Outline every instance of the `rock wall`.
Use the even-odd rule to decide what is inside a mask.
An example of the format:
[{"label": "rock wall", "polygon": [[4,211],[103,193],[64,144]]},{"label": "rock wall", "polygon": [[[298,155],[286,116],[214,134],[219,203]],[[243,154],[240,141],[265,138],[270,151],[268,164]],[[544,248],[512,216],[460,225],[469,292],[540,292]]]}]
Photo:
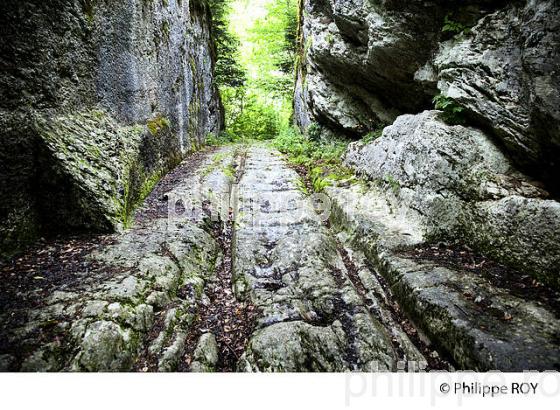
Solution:
[{"label": "rock wall", "polygon": [[5,0],[0,6],[0,24],[2,35],[0,46],[0,90],[2,97],[0,108],[0,256],[11,254],[40,235],[66,231],[92,230],[107,231],[126,224],[133,205],[150,189],[160,176],[203,143],[208,133],[219,133],[223,124],[221,103],[213,79],[214,57],[209,10],[202,0],[79,0],[25,1]]},{"label": "rock wall", "polygon": [[368,145],[360,142],[352,143],[344,159],[346,165],[370,180],[390,187],[385,194],[397,214],[404,214],[409,223],[422,226],[423,234],[428,241],[460,240],[522,272],[529,273],[552,286],[560,288],[560,244],[558,237],[560,230],[560,202],[548,199],[548,193],[535,185],[533,181],[515,169],[511,162],[485,134],[474,128],[460,125],[451,126],[442,121],[439,111],[427,111],[420,114],[400,116],[391,126],[385,128],[381,137]]},{"label": "rock wall", "polygon": [[555,1],[441,1],[303,0],[301,19],[301,62],[298,68],[295,120],[301,127],[315,121],[329,130],[359,138],[381,125],[389,125],[399,114],[416,113],[433,108],[432,98],[440,93],[462,107],[462,115],[472,123],[481,127],[501,144],[508,155],[526,172],[545,181],[551,189],[558,191],[558,182],[554,175],[559,171],[558,156],[560,149],[560,73],[558,69],[560,62],[560,5]]},{"label": "rock wall", "polygon": [[[294,102],[295,122],[303,129],[316,122],[325,134],[345,135],[357,139],[391,123],[377,140],[374,133],[363,142],[352,143],[345,157],[345,164],[367,179],[386,187],[386,195],[396,210],[422,226],[427,239],[459,240],[521,271],[528,272],[552,286],[558,287],[558,233],[560,229],[560,206],[557,200],[560,144],[560,29],[560,4],[556,1],[445,1],[303,0],[301,8],[301,51]],[[433,111],[435,97],[442,112]]]}]

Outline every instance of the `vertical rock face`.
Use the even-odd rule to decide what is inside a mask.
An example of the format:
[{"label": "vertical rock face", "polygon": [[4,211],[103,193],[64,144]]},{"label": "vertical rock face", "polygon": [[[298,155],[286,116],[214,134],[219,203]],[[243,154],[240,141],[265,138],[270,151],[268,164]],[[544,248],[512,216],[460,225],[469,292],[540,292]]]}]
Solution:
[{"label": "vertical rock face", "polygon": [[517,165],[557,190],[558,184],[553,177],[560,169],[557,160],[560,147],[560,115],[558,111],[560,93],[560,40],[559,36],[560,6],[556,1],[518,1],[514,2],[486,1],[411,1],[303,0],[301,19],[301,63],[298,69],[295,118],[297,124],[304,127],[314,121],[336,132],[359,137],[380,125],[391,124],[399,114],[416,113],[433,107],[431,100],[439,94],[452,99],[463,108],[463,115],[498,139]]},{"label": "vertical rock face", "polygon": [[[461,241],[513,267],[528,272],[553,287],[558,287],[558,229],[560,217],[557,198],[560,142],[560,29],[560,4],[556,1],[427,1],[303,0],[301,11],[301,53],[295,96],[295,121],[302,129],[316,122],[327,135],[332,132],[358,138],[379,127],[391,124],[376,141],[351,144],[345,157],[345,164],[367,179],[393,186],[386,195],[407,215],[416,215],[426,237]],[[431,111],[435,96],[444,113]]]},{"label": "vertical rock face", "polygon": [[213,50],[209,11],[204,2],[197,0],[82,0],[24,1],[6,0],[0,7],[2,38],[0,45],[0,91],[3,97],[0,106],[0,254],[9,254],[45,231],[62,230],[110,230],[125,223],[132,206],[160,176],[203,142],[209,133],[218,133],[222,127],[221,103],[213,79]]},{"label": "vertical rock face", "polygon": [[[299,68],[298,94],[305,95],[309,113],[315,121],[353,135],[363,135],[378,124],[392,122],[401,112],[416,112],[429,106],[431,99],[436,92],[435,84],[423,82],[420,78],[434,74],[429,71],[416,73],[429,60],[441,37],[444,18],[451,10],[455,10],[466,20],[471,20],[488,9],[484,2],[445,2],[408,1],[326,0],[303,0],[301,19],[302,62]],[[305,114],[300,110],[296,115],[296,122],[305,125]],[[471,3],[478,3],[478,7],[472,7]]]}]

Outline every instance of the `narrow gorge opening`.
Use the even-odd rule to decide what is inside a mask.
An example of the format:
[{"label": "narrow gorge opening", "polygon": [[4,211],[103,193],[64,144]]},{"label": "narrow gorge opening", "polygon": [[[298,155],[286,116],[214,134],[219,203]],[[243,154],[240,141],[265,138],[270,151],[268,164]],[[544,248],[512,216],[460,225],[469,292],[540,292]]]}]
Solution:
[{"label": "narrow gorge opening", "polygon": [[218,141],[236,142],[272,140],[282,131],[291,127],[294,83],[294,70],[298,47],[297,37],[298,29],[298,0],[221,0],[212,3],[214,30],[216,34],[217,52],[216,77],[225,110],[225,131],[217,137]]}]

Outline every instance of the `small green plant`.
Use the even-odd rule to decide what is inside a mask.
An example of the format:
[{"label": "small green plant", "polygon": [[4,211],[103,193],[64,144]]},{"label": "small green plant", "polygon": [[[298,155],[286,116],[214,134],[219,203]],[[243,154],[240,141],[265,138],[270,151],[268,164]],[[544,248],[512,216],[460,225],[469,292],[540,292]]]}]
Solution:
[{"label": "small green plant", "polygon": [[230,164],[224,168],[223,171],[224,175],[230,179],[234,179],[236,174],[236,170],[234,166],[231,164]]},{"label": "small green plant", "polygon": [[[349,141],[338,139],[314,141],[300,133],[297,129],[291,127],[282,131],[278,137],[274,140],[273,145],[281,152],[288,156],[288,161],[299,169],[305,169],[306,173],[306,177],[309,182],[308,186],[316,192],[321,192],[328,186],[338,182],[346,181],[350,181],[354,182],[355,178],[352,172],[342,165],[341,159],[348,145]],[[302,183],[302,187],[307,191],[305,184]]]},{"label": "small green plant", "polygon": [[376,140],[382,136],[383,131],[385,127],[385,125],[384,124],[379,126],[375,129],[369,132],[361,139],[364,144],[368,144]]},{"label": "small green plant", "polygon": [[230,133],[225,131],[218,134],[217,135],[213,133],[208,133],[205,142],[205,144],[209,146],[221,146],[237,142],[237,139]]},{"label": "small green plant", "polygon": [[82,0],[82,7],[86,16],[87,21],[90,25],[93,24],[95,18],[95,14],[94,7],[92,0]]},{"label": "small green plant", "polygon": [[442,32],[445,33],[449,33],[453,35],[456,35],[462,33],[468,34],[470,32],[470,28],[467,27],[463,24],[455,21],[451,19],[451,13],[450,13],[445,16],[444,20],[444,24],[442,28]]},{"label": "small green plant", "polygon": [[296,181],[296,185],[298,190],[306,196],[309,196],[309,192],[305,183],[303,179],[302,178],[298,178]]},{"label": "small green plant", "polygon": [[465,121],[463,115],[464,108],[458,104],[455,100],[442,94],[438,94],[433,100],[434,105],[436,109],[443,111],[443,118],[448,124],[452,125],[456,125],[463,124]]},{"label": "small green plant", "polygon": [[325,38],[326,42],[330,45],[332,45],[334,42],[334,37],[332,33],[328,33]]},{"label": "small green plant", "polygon": [[321,126],[317,123],[312,123],[307,127],[306,132],[306,134],[309,140],[314,141],[316,141],[315,142],[319,140],[321,136]]},{"label": "small green plant", "polygon": [[390,187],[392,191],[396,194],[398,193],[401,187],[399,181],[394,178],[393,176],[389,175],[387,175],[384,180],[385,183]]},{"label": "small green plant", "polygon": [[309,174],[313,188],[313,192],[321,192],[327,187],[331,185],[331,183],[325,176],[325,169],[320,166],[316,166],[310,170]]},{"label": "small green plant", "polygon": [[95,109],[90,113],[98,120],[101,120],[105,118],[106,117],[106,113],[103,110]]}]

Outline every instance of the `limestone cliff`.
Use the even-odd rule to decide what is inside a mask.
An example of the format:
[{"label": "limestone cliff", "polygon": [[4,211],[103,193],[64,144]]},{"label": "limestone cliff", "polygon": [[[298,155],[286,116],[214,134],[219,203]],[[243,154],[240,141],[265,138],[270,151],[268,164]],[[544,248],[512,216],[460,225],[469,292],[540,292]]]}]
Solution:
[{"label": "limestone cliff", "polygon": [[525,171],[545,180],[557,190],[558,185],[553,176],[559,169],[557,160],[560,147],[560,92],[560,31],[558,27],[560,7],[556,1],[520,1],[512,2],[490,1],[431,1],[303,0],[301,17],[301,62],[298,69],[298,86],[296,92],[296,122],[303,126],[316,122],[339,133],[362,136],[379,125],[387,125],[402,113],[414,113],[433,108],[432,98],[441,93],[464,107],[464,113],[473,123],[482,127],[504,146],[505,150]]},{"label": "limestone cliff", "polygon": [[38,236],[63,231],[110,231],[126,223],[134,203],[144,195],[159,177],[204,142],[207,134],[219,132],[222,127],[222,108],[213,77],[214,59],[210,14],[205,2],[197,0],[55,0],[46,2],[33,0],[6,0],[0,6],[2,38],[0,45],[0,92],[2,96],[0,108],[0,254],[10,254]]},{"label": "limestone cliff", "polygon": [[[351,144],[345,158],[345,164],[366,178],[393,186],[385,192],[391,203],[413,220],[420,220],[426,238],[460,240],[515,268],[532,274],[558,288],[560,206],[553,198],[557,196],[560,146],[560,29],[560,5],[555,1],[448,1],[302,0],[300,27],[301,58],[299,63],[294,105],[296,122],[302,129],[316,122],[324,135],[344,135],[357,139],[369,134],[365,142]],[[391,124],[383,133],[374,131]],[[445,112],[432,111],[434,104]]]}]

